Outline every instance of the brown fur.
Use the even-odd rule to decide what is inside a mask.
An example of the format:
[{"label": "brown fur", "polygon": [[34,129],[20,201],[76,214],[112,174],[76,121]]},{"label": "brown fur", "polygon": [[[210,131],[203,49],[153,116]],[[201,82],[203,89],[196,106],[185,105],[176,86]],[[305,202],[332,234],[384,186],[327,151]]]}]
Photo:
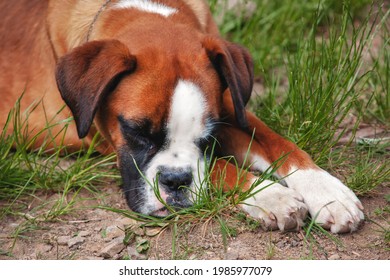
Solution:
[{"label": "brown fur", "polygon": [[[178,1],[166,0],[168,6],[180,8],[180,13],[171,16],[170,21],[134,10],[115,10],[108,13],[99,12],[105,1],[79,1],[75,0],[57,1],[20,0],[17,5],[6,0],[0,3],[0,16],[2,20],[0,27],[0,67],[3,73],[0,77],[2,100],[0,104],[0,126],[4,126],[8,112],[24,91],[21,106],[22,112],[35,102],[43,102],[29,116],[29,129],[31,134],[45,127],[48,120],[59,121],[72,115],[67,107],[59,113],[64,104],[58,91],[54,74],[57,64],[57,82],[63,98],[73,113],[77,126],[71,125],[65,135],[64,143],[73,149],[79,149],[82,143],[77,136],[84,137],[87,145],[98,129],[106,140],[99,148],[102,153],[116,151],[124,144],[117,120],[118,115],[123,114],[125,118],[141,120],[146,117],[153,120],[152,129],[158,130],[168,111],[167,103],[174,86],[173,81],[178,78],[199,81],[212,114],[229,121],[231,126],[222,127],[218,134],[222,144],[220,153],[233,155],[242,162],[244,153],[251,139],[251,131],[255,128],[256,132],[252,147],[252,154],[260,155],[271,163],[283,154],[290,154],[279,172],[284,177],[291,165],[303,168],[314,167],[312,160],[294,145],[273,132],[254,116],[243,109],[249,99],[253,80],[252,60],[246,50],[219,37],[216,26],[205,3],[193,0]],[[229,186],[236,178],[235,169],[230,167],[225,179]],[[42,135],[35,145],[40,145],[46,135]],[[117,84],[117,77],[123,81],[112,91]],[[224,166],[227,162],[219,161],[218,166]],[[54,132],[59,132],[62,126],[57,126]],[[164,34],[161,34],[160,26],[164,26]],[[57,145],[63,136],[57,136]],[[90,42],[86,42],[90,30]],[[7,131],[12,133],[12,126]],[[180,33],[180,41],[176,40]],[[123,72],[129,74],[122,77]]]}]

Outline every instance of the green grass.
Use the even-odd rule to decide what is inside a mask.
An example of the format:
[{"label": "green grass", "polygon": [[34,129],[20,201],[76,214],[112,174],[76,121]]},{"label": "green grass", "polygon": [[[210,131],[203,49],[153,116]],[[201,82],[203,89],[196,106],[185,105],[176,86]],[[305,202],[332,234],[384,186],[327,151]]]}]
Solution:
[{"label": "green grass", "polygon": [[[338,24],[343,13],[343,1],[331,0],[326,1],[310,0],[305,1],[295,0],[282,0],[268,1],[258,0],[250,1],[256,3],[256,9],[254,13],[249,16],[245,12],[238,9],[230,10],[226,11],[226,1],[218,1],[214,0],[209,2],[216,15],[224,13],[224,17],[220,25],[220,29],[222,34],[232,40],[240,43],[248,47],[255,59],[258,73],[268,73],[279,66],[283,66],[286,62],[286,53],[300,53],[301,37],[307,35],[313,27],[313,21],[320,34],[321,30],[326,30],[330,20],[334,21]],[[371,2],[367,0],[352,1],[348,11],[353,15],[357,14],[361,9]]]},{"label": "green grass", "polygon": [[[60,145],[53,149],[48,148],[56,136],[51,133],[53,127],[58,126],[63,127],[59,136],[66,132],[68,124],[73,120],[69,119],[61,123],[53,123],[48,119],[47,127],[28,138],[26,134],[28,127],[27,119],[29,114],[38,106],[43,106],[39,103],[22,113],[19,101],[10,112],[5,128],[11,125],[15,128],[13,134],[7,136],[4,129],[0,137],[0,199],[2,203],[0,214],[0,220],[7,214],[17,214],[24,211],[21,201],[36,198],[48,192],[54,192],[59,194],[59,199],[53,203],[49,201],[42,200],[39,209],[51,204],[48,210],[40,214],[39,220],[52,219],[71,211],[77,199],[77,195],[83,188],[92,191],[97,191],[96,186],[110,178],[118,178],[117,172],[113,169],[115,156],[97,156],[94,149],[98,136],[96,136],[92,144],[88,149],[68,154],[64,145]],[[48,135],[40,148],[33,150],[34,143],[43,132]]]},{"label": "green grass", "polygon": [[[247,19],[234,16],[240,22],[229,36],[235,41],[246,45],[253,54],[259,79],[265,86],[265,91],[252,100],[252,108],[260,118],[276,131],[290,139],[310,154],[319,165],[326,169],[351,162],[351,157],[345,155],[351,148],[354,141],[354,133],[362,122],[382,125],[388,130],[390,126],[389,105],[389,54],[387,46],[389,42],[389,31],[386,23],[389,18],[389,11],[377,11],[375,6],[366,5],[368,1],[343,1],[341,6],[339,1],[277,1],[255,1],[258,6],[256,13]],[[357,168],[347,176],[346,181],[352,183],[351,188],[360,193],[364,193],[389,180],[390,167],[384,163],[388,160],[387,155],[355,149],[353,162]],[[346,133],[352,131],[350,142],[341,147],[337,143]],[[352,126],[344,125],[352,117],[356,120]],[[267,24],[263,22],[267,20],[266,15],[276,17]],[[385,151],[389,144],[388,139],[381,149]],[[357,185],[363,174],[365,177],[361,184]],[[337,157],[341,152],[345,157]]]},{"label": "green grass", "polygon": [[[215,16],[225,13],[219,24],[224,37],[246,46],[252,54],[255,62],[256,81],[262,82],[265,90],[252,99],[250,107],[258,116],[275,130],[295,142],[310,154],[320,166],[335,173],[356,192],[361,195],[368,195],[380,186],[389,187],[390,173],[388,150],[390,145],[388,141],[378,144],[356,145],[354,135],[362,122],[390,129],[390,96],[389,92],[390,60],[388,49],[390,34],[386,23],[389,19],[389,11],[378,9],[382,4],[378,0],[372,7],[369,0],[342,1],[330,0],[284,0],[254,1],[257,7],[250,16],[238,10],[226,11],[223,1],[209,0]],[[6,135],[4,129],[0,137],[0,220],[7,216],[26,216],[26,221],[15,230],[15,239],[39,227],[41,221],[53,220],[80,209],[77,205],[80,191],[99,192],[99,186],[110,180],[118,180],[119,174],[115,168],[115,156],[97,156],[93,144],[89,149],[70,154],[62,144],[47,153],[47,147],[55,136],[50,133],[42,147],[32,151],[31,147],[38,136],[51,130],[53,126],[62,125],[64,134],[71,119],[58,123],[47,120],[47,128],[28,139],[26,117],[39,103],[32,105],[27,112],[20,112],[18,102],[9,115],[8,124],[15,127],[13,135]],[[117,209],[106,205],[96,206],[141,221],[144,227],[158,226],[164,229],[170,227],[172,234],[172,258],[186,258],[194,250],[180,238],[190,225],[201,225],[205,227],[212,223],[218,224],[225,247],[230,238],[237,233],[237,223],[244,224],[247,230],[256,230],[260,225],[251,219],[243,218],[235,206],[249,194],[239,192],[238,187],[230,193],[224,193],[210,182],[210,177],[206,177],[195,207],[177,211],[165,219],[158,219],[133,213],[126,209]],[[310,222],[305,229],[307,240],[311,240],[311,235],[326,234]],[[34,199],[41,200],[41,205],[29,211],[29,217],[25,215],[28,202]],[[41,198],[44,193],[57,193],[59,198],[55,201],[45,201]],[[348,132],[352,137],[343,146],[337,143]],[[274,248],[271,242],[268,251],[269,259],[274,255]],[[355,120],[352,125],[348,124],[350,119]],[[131,229],[128,234],[129,240],[132,235]],[[388,229],[384,238],[388,240]]]}]

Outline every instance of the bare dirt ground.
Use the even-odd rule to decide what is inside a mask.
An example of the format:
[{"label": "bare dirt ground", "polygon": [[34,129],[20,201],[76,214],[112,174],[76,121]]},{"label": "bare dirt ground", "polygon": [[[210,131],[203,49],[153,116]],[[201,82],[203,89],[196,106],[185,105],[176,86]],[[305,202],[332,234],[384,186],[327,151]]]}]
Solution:
[{"label": "bare dirt ground", "polygon": [[[61,215],[59,220],[49,222],[37,221],[19,233],[19,237],[15,238],[13,234],[26,220],[37,214],[26,211],[20,217],[10,216],[0,221],[0,259],[169,259],[173,258],[186,259],[368,259],[372,260],[383,259],[390,260],[390,245],[385,238],[385,230],[389,228],[389,212],[380,210],[390,206],[383,196],[389,193],[389,187],[380,187],[373,195],[361,198],[365,209],[366,220],[358,232],[351,234],[326,236],[320,233],[314,234],[307,240],[304,232],[268,232],[259,228],[251,229],[243,222],[234,222],[235,233],[224,242],[218,222],[200,223],[196,225],[189,224],[177,230],[177,242],[172,243],[172,227],[140,227],[141,224],[120,214],[101,209],[86,208],[85,210],[73,211],[68,215]],[[97,198],[89,192],[81,193],[80,197],[88,199],[78,203],[77,207],[96,205],[102,203],[118,208],[127,209],[119,188],[114,185],[103,187],[104,196]],[[31,207],[46,201],[58,199],[57,193],[28,202]],[[131,234],[125,234],[124,228],[131,228]],[[171,252],[176,247],[174,256]]]}]

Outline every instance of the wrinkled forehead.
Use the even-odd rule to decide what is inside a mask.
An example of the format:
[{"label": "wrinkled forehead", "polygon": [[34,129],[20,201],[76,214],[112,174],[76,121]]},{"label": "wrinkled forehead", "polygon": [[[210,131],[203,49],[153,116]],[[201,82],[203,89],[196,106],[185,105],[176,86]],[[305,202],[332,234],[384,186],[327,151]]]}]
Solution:
[{"label": "wrinkled forehead", "polygon": [[163,129],[166,133],[167,141],[173,141],[177,144],[186,145],[198,139],[206,137],[209,133],[209,125],[215,118],[213,111],[205,93],[198,84],[192,81],[183,79],[179,79],[172,90],[170,98],[162,102],[155,108],[149,108],[153,111],[160,111],[156,108],[161,108],[160,114],[154,114],[150,117],[152,125],[155,129],[159,130]]},{"label": "wrinkled forehead", "polygon": [[[164,131],[165,141],[184,146],[191,144],[203,138],[207,138],[211,132],[212,125],[217,118],[218,111],[215,105],[216,101],[210,100],[210,95],[197,83],[189,79],[179,78],[172,85],[168,86],[155,88],[156,83],[143,83],[144,87],[140,84],[136,88],[127,86],[120,90],[116,95],[121,97],[116,99],[113,106],[116,112],[116,115],[143,130],[149,135],[160,135],[160,131]],[[124,83],[128,85],[134,85],[134,83]],[[125,92],[127,97],[124,99]]]}]

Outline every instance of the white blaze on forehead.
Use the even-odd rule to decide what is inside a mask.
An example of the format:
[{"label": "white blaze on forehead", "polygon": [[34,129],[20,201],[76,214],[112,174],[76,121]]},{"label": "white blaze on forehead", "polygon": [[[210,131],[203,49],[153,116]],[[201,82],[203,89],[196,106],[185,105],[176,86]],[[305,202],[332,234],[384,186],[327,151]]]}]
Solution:
[{"label": "white blaze on forehead", "polygon": [[168,137],[171,142],[170,145],[181,144],[189,144],[202,137],[205,132],[204,115],[206,108],[206,103],[202,91],[194,83],[187,81],[179,80],[173,95],[170,114],[167,125]]},{"label": "white blaze on forehead", "polygon": [[175,8],[170,7],[163,4],[159,3],[149,0],[120,0],[112,7],[121,9],[130,8],[134,8],[145,12],[159,14],[165,17],[168,17],[176,13],[178,10]]},{"label": "white blaze on forehead", "polygon": [[[177,169],[182,169],[193,173],[193,181],[189,188],[188,194],[195,197],[202,185],[204,176],[205,166],[203,153],[195,143],[200,138],[208,136],[209,132],[209,128],[206,124],[207,109],[208,109],[204,95],[200,88],[190,81],[179,80],[172,97],[170,110],[167,123],[167,146],[162,151],[158,152],[150,162],[145,172],[146,178],[153,183],[156,179],[161,167],[174,170]],[[151,209],[158,209],[160,205],[151,186],[146,186],[145,193],[146,202],[144,208],[143,213],[147,213]],[[165,190],[160,188],[160,193],[165,195]]]}]

